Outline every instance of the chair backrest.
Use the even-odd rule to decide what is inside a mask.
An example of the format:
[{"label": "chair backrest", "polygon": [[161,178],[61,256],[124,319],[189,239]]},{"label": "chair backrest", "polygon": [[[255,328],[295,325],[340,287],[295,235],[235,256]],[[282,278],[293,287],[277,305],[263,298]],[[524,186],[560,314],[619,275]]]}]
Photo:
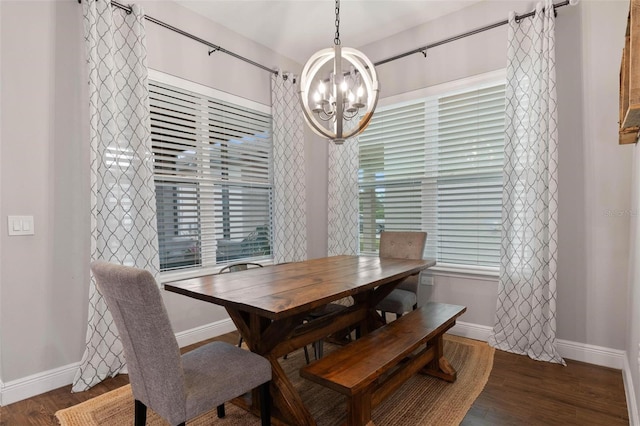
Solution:
[{"label": "chair backrest", "polygon": [[104,298],[118,330],[123,346],[130,381],[134,397],[142,402],[168,421],[178,423],[186,419],[186,393],[180,351],[156,281],[148,271],[101,261],[96,261],[91,263],[91,269],[95,277],[98,289]]},{"label": "chair backrest", "polygon": [[249,269],[251,267],[263,267],[263,265],[258,263],[248,262],[242,262],[244,263],[239,263],[231,264],[227,265],[221,269],[218,273],[218,274],[222,274],[224,273],[241,271]]},{"label": "chair backrest", "polygon": [[422,259],[427,237],[427,232],[411,232],[389,231],[382,231],[380,237],[379,257],[401,258],[408,259]]},{"label": "chair backrest", "polygon": [[[412,232],[390,231],[382,231],[380,237],[379,257],[399,258],[410,259],[422,259],[427,237],[427,232]],[[406,290],[418,294],[419,286],[418,275],[408,277],[395,288]]]}]

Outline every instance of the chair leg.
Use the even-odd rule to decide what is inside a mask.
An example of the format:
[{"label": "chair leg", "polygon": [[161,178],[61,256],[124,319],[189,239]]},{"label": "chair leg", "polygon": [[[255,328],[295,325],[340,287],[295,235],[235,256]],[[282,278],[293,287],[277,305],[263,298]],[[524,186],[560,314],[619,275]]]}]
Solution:
[{"label": "chair leg", "polygon": [[240,348],[242,345],[243,339],[241,335],[239,338],[239,340],[237,346]]},{"label": "chair leg", "polygon": [[322,340],[318,340],[313,343],[315,359],[318,360],[322,358],[323,356],[323,342]]},{"label": "chair leg", "polygon": [[382,319],[384,324],[387,324],[386,313],[385,311],[381,311],[381,313]]},{"label": "chair leg", "polygon": [[217,406],[217,417],[220,418],[224,418],[226,414],[225,413],[225,408],[224,403]]},{"label": "chair leg", "polygon": [[267,426],[271,425],[271,407],[270,386],[270,382],[265,382],[267,383],[262,384],[259,389],[261,426]]},{"label": "chair leg", "polygon": [[304,354],[307,365],[308,363],[309,365],[310,361],[308,350],[306,344],[304,347]]},{"label": "chair leg", "polygon": [[401,313],[396,313],[396,319],[400,319],[398,318],[402,317],[403,314]]},{"label": "chair leg", "polygon": [[145,404],[140,401],[136,399],[134,407],[134,426],[145,426],[146,422],[147,412],[147,408]]}]

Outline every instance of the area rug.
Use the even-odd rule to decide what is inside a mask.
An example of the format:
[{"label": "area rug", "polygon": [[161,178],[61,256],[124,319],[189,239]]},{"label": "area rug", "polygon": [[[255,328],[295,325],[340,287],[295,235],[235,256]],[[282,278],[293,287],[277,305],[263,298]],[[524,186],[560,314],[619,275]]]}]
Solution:
[{"label": "area rug", "polygon": [[[445,334],[445,355],[457,372],[457,382],[450,383],[428,376],[418,374],[410,379],[373,411],[373,421],[378,426],[459,425],[466,413],[486,384],[493,365],[494,349],[482,342]],[[133,398],[129,384],[72,407],[56,412],[56,416],[61,426],[110,426],[131,425],[133,420]],[[305,362],[301,351],[297,351],[280,362],[300,394],[319,426],[333,426],[341,424],[345,417],[345,401],[342,395],[299,377],[298,370]],[[226,418],[218,419],[214,410],[188,422],[188,426],[239,426],[260,425],[259,419],[231,404],[226,404]],[[147,426],[163,426],[168,425],[149,409]],[[327,345],[326,351],[331,350],[331,345]]]}]

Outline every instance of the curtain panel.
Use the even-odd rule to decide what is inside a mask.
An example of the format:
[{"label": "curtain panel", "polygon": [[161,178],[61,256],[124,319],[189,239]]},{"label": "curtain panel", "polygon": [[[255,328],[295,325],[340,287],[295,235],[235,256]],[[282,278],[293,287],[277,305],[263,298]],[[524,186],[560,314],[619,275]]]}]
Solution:
[{"label": "curtain panel", "polygon": [[556,349],[556,283],[557,279],[558,149],[557,106],[555,66],[555,16],[551,0],[537,4],[535,17],[517,23],[514,12],[509,15],[506,103],[504,183],[503,196],[501,262],[496,321],[489,344],[499,349],[528,356],[534,359],[565,364]]},{"label": "curtain panel", "polygon": [[304,136],[302,120],[294,75],[280,73],[273,75],[271,81],[272,99],[273,135],[273,165],[274,169],[273,200],[273,235],[274,263],[281,263],[305,260],[307,255],[306,200],[306,182],[304,150]]},{"label": "curtain panel", "polygon": [[[156,206],[151,147],[144,13],[139,6],[133,4],[131,13],[113,9],[109,0],[83,1],[84,28],[89,70],[89,100],[91,171],[91,260],[102,260],[145,269],[157,277],[159,272],[156,221]],[[89,306],[86,348],[72,387],[73,392],[86,390],[107,377],[116,375],[126,367],[117,329],[92,276],[89,285]]]},{"label": "curtain panel", "polygon": [[358,179],[359,157],[359,143],[357,136],[344,141],[343,145],[337,145],[329,141],[328,154],[328,256],[343,255],[357,255],[359,251],[359,192]]}]

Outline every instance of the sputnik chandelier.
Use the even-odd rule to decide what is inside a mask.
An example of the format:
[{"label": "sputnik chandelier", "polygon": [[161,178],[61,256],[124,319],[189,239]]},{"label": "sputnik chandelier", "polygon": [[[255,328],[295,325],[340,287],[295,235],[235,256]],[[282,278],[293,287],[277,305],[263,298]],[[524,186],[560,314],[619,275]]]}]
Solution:
[{"label": "sputnik chandelier", "polygon": [[[300,78],[299,93],[305,120],[314,132],[333,141],[337,144],[342,144],[345,140],[362,132],[370,122],[378,100],[379,86],[374,65],[363,53],[355,49],[341,46],[339,31],[340,17],[340,0],[335,0],[336,30],[333,48],[322,49],[311,56],[303,68]],[[312,84],[315,84],[316,90],[312,92]]]}]

